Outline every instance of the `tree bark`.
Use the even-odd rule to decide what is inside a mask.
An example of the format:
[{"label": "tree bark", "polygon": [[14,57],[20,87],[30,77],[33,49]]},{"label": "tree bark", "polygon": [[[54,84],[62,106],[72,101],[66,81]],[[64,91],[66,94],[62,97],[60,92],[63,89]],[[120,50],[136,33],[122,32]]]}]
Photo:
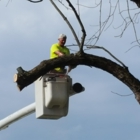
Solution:
[{"label": "tree bark", "polygon": [[137,5],[140,9],[140,0],[130,0],[137,4]]},{"label": "tree bark", "polygon": [[92,67],[92,66],[103,70],[111,74],[126,85],[131,89],[135,96],[136,100],[140,103],[140,81],[136,78],[129,72],[128,68],[125,68],[114,62],[106,58],[84,53],[85,54],[78,54],[74,55],[72,54],[68,56],[65,56],[53,59],[47,60],[42,61],[39,65],[32,69],[28,71],[23,70],[21,67],[17,69],[18,71],[18,73],[14,75],[14,80],[17,84],[17,88],[18,87],[20,91],[27,86],[31,84],[40,77],[44,75],[51,70],[57,67],[63,66],[74,65],[84,65]]}]

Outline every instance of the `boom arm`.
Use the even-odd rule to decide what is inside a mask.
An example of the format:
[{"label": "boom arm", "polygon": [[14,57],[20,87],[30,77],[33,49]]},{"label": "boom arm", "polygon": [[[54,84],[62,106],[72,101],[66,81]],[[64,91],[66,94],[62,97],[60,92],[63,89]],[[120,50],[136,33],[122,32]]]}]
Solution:
[{"label": "boom arm", "polygon": [[0,130],[7,128],[10,124],[16,121],[17,121],[22,118],[28,116],[26,115],[30,115],[30,114],[35,112],[35,103],[33,103],[23,108],[12,114],[1,120],[0,121]]}]

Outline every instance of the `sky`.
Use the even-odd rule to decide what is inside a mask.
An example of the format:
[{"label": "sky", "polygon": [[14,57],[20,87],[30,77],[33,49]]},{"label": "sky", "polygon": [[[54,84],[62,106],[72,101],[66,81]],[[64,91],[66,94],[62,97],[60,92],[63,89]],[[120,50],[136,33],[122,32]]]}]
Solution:
[{"label": "sky", "polygon": [[[35,113],[32,114],[12,124],[6,129],[0,131],[0,140],[32,140],[30,139],[39,140],[86,140],[84,139],[93,140],[93,139],[100,140],[139,140],[140,135],[139,131],[140,127],[140,106],[136,100],[131,90],[125,85],[117,79],[108,73],[99,69],[92,67],[92,68],[85,66],[78,66],[76,69],[72,70],[69,74],[73,80],[73,83],[80,82],[85,87],[85,91],[79,94],[70,97],[68,115],[57,120],[36,119]],[[66,45],[76,44],[75,40],[67,24],[57,12],[51,4],[50,1],[46,1],[36,4],[31,3],[25,0],[0,0],[0,34],[1,38],[0,53],[1,58],[0,61],[0,84],[1,82],[0,91],[0,120],[21,109],[35,102],[35,87],[34,83],[25,88],[20,92],[13,81],[13,77],[16,72],[16,70],[20,65],[24,70],[29,70],[37,66],[40,62],[49,58],[49,52],[51,45],[57,42],[58,34],[63,33],[67,35],[67,41]],[[110,26],[111,20],[108,24],[109,28],[104,31],[96,45],[101,46],[107,49],[127,66],[132,74],[139,79],[140,50],[133,41],[135,41],[135,36],[132,25],[129,25],[128,29],[125,31],[123,37],[114,37],[119,35],[123,29],[123,25],[121,28],[117,28],[122,24],[119,11],[116,11],[113,22]],[[89,6],[90,8],[79,6],[79,13],[87,33],[86,42],[96,32],[99,24],[99,9],[91,8],[95,6],[95,1],[91,0],[87,1],[83,0],[79,0],[81,5]],[[79,38],[81,37],[81,29],[72,11],[67,9],[55,1],[56,3],[61,9],[75,29],[75,31]],[[88,53],[105,57],[116,62],[111,56],[101,49],[91,49],[85,51]],[[109,3],[103,3],[102,18],[102,22],[106,19],[109,9]],[[78,48],[75,46],[70,47],[71,53],[75,53]],[[125,1],[120,4],[122,9],[126,9],[126,3]],[[136,4],[129,2],[131,8],[136,8]],[[71,0],[78,10],[77,1]],[[117,93],[123,95],[130,95],[128,96],[120,96],[114,93]],[[95,40],[89,44],[94,45]],[[122,13],[127,16],[125,10]],[[140,33],[138,30],[137,32],[138,36]],[[135,26],[138,27],[139,23]]]}]

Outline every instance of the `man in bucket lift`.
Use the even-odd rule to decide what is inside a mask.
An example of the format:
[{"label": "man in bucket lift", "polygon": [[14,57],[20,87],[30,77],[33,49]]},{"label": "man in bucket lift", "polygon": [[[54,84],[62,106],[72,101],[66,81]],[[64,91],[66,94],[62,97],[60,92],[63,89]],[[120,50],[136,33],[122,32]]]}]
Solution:
[{"label": "man in bucket lift", "polygon": [[[56,43],[51,46],[50,53],[50,57],[51,59],[59,57],[65,55],[69,55],[70,53],[69,49],[65,46],[64,46],[66,42],[67,36],[64,34],[60,34],[58,38],[58,43]],[[70,72],[72,68],[75,68],[71,66],[69,66],[68,69],[68,71],[63,67],[56,68],[50,72],[53,73],[60,73],[65,74],[66,72]]]},{"label": "man in bucket lift", "polygon": [[[41,82],[39,78],[35,83],[36,84],[35,88],[36,86],[36,118],[45,119],[58,119],[67,115],[68,113],[69,100],[69,96],[71,96],[73,95],[81,92],[84,91],[84,87],[79,83],[72,84],[72,78],[68,75],[67,74],[73,67],[70,66],[67,72],[64,67],[57,66],[60,68],[55,68],[41,78]],[[51,49],[50,50],[50,57],[51,59],[59,57],[65,57],[65,56],[70,54],[70,52],[68,48],[64,46],[66,42],[67,37],[63,34],[60,34],[58,38],[58,43],[52,45]],[[41,94],[38,94],[38,92],[41,92]]]}]

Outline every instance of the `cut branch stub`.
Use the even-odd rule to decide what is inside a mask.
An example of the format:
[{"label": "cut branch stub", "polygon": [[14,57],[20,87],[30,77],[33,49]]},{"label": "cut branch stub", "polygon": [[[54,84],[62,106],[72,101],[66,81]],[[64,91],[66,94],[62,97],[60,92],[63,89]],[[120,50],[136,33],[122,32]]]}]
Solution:
[{"label": "cut branch stub", "polygon": [[17,84],[18,89],[21,91],[23,88],[23,87],[27,86],[28,82],[26,83],[22,82],[24,81],[25,78],[26,80],[26,77],[29,77],[29,73],[22,69],[22,67],[18,67],[17,69],[18,73],[16,74],[14,74],[14,82],[18,83]]}]

